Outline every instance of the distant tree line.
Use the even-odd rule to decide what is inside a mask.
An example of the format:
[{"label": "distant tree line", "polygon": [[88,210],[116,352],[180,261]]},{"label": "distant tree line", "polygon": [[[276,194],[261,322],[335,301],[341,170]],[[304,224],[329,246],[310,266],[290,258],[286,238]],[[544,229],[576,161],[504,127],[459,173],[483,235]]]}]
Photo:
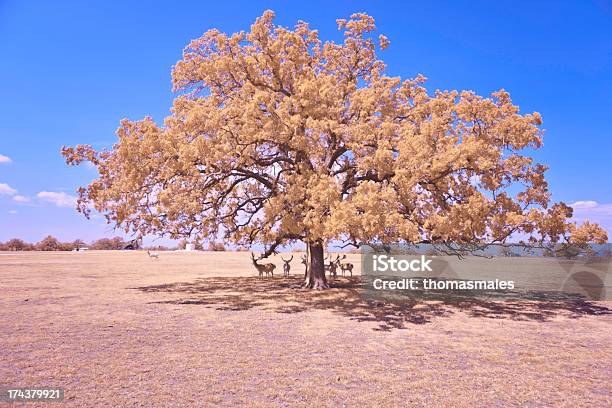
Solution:
[{"label": "distant tree line", "polygon": [[35,243],[30,243],[20,239],[16,238],[11,239],[5,242],[0,242],[0,251],[70,251],[84,248],[100,250],[115,250],[124,249],[129,242],[126,242],[120,237],[98,239],[89,244],[79,239],[69,242],[63,242],[50,235]]},{"label": "distant tree line", "polygon": [[[92,250],[122,250],[127,248],[132,241],[125,241],[121,237],[103,238],[94,241],[89,244],[80,239],[70,242],[63,242],[50,235],[35,243],[29,243],[17,238],[11,239],[5,242],[0,242],[0,251],[71,251],[86,248]],[[194,242],[194,250],[225,251],[226,249],[222,243],[214,242],[209,243],[207,247],[198,242]],[[187,244],[187,240],[180,240],[177,246],[171,247],[161,245],[151,246],[143,248],[160,251],[170,250],[185,249]]]}]

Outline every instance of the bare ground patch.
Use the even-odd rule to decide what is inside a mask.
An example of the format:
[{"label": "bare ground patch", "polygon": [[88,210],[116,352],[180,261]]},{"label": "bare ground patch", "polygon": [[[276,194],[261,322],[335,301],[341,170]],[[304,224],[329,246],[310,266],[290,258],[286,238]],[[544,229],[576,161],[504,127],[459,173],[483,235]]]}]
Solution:
[{"label": "bare ground patch", "polygon": [[290,279],[258,280],[248,262],[248,254],[162,254],[158,262],[137,253],[45,254],[12,254],[0,256],[0,309],[0,383],[24,386],[47,385],[65,387],[68,406],[290,406],[608,406],[612,404],[612,321],[611,304],[586,302],[576,299],[559,299],[547,302],[530,299],[507,301],[481,300],[474,302],[438,299],[398,305],[382,303],[372,305],[359,294],[358,277],[338,279],[330,291],[314,292],[299,290],[299,271]]}]

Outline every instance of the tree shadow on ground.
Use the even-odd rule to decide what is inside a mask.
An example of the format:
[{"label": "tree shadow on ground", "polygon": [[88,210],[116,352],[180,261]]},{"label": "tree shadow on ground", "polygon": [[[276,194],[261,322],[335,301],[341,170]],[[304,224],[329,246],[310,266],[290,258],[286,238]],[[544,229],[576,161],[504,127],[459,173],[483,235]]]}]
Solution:
[{"label": "tree shadow on ground", "polygon": [[191,282],[182,282],[132,288],[147,293],[167,294],[164,299],[152,303],[192,305],[201,305],[219,310],[241,311],[256,308],[262,308],[280,313],[298,313],[310,310],[327,310],[360,322],[375,322],[379,324],[375,330],[389,331],[396,328],[404,328],[409,324],[425,324],[437,317],[444,317],[460,311],[473,317],[535,321],[544,322],[558,316],[574,318],[590,315],[603,315],[612,314],[612,310],[600,303],[592,302],[580,296],[555,293],[534,292],[526,293],[506,293],[504,297],[489,296],[485,297],[433,294],[414,296],[374,297],[361,286],[361,277],[339,277],[330,282],[331,289],[322,291],[301,289],[302,277],[292,276],[288,278],[277,277],[262,279],[255,277],[219,277],[201,278]]}]

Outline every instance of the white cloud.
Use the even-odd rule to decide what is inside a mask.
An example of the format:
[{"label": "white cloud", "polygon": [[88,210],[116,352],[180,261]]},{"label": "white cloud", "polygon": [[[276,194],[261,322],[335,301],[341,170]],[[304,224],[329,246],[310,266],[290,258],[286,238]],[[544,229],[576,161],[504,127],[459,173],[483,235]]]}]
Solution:
[{"label": "white cloud", "polygon": [[75,207],[77,201],[76,197],[69,195],[64,192],[58,192],[42,191],[37,194],[37,197],[44,201],[54,204],[59,207]]},{"label": "white cloud", "polygon": [[577,201],[572,204],[569,205],[575,209],[573,210],[581,210],[594,208],[598,206],[598,203],[595,201]]},{"label": "white cloud", "polygon": [[10,157],[0,154],[0,164],[7,164],[12,162],[12,159],[11,161]]},{"label": "white cloud", "polygon": [[18,213],[17,210],[9,210],[8,213],[13,215]]},{"label": "white cloud", "polygon": [[30,202],[30,199],[27,197],[20,195],[15,195],[14,197],[13,195],[13,200],[20,203],[26,203]]},{"label": "white cloud", "polygon": [[16,190],[12,188],[7,184],[5,183],[0,183],[0,194],[11,195],[11,196],[17,193],[17,190]]},{"label": "white cloud", "polygon": [[600,224],[603,228],[607,230],[612,239],[612,204],[601,204],[594,201],[578,201],[569,205],[574,209],[573,220],[574,220],[580,223],[586,220]]}]

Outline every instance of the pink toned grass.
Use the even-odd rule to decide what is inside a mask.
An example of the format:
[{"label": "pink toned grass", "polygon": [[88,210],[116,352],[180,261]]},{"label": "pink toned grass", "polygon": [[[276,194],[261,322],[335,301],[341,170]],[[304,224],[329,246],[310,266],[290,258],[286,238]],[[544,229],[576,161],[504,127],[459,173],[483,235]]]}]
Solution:
[{"label": "pink toned grass", "polygon": [[364,303],[350,278],[339,279],[334,289],[322,292],[306,292],[295,288],[299,280],[298,262],[294,262],[295,276],[287,281],[280,277],[261,282],[249,264],[248,253],[161,253],[157,262],[140,252],[95,252],[79,254],[40,253],[0,254],[0,385],[65,387],[69,406],[288,406],[568,406],[612,406],[612,315],[605,312],[612,304],[591,304],[589,310],[561,305],[547,307],[537,302],[499,305],[483,304],[460,305],[419,302],[401,308]]}]

